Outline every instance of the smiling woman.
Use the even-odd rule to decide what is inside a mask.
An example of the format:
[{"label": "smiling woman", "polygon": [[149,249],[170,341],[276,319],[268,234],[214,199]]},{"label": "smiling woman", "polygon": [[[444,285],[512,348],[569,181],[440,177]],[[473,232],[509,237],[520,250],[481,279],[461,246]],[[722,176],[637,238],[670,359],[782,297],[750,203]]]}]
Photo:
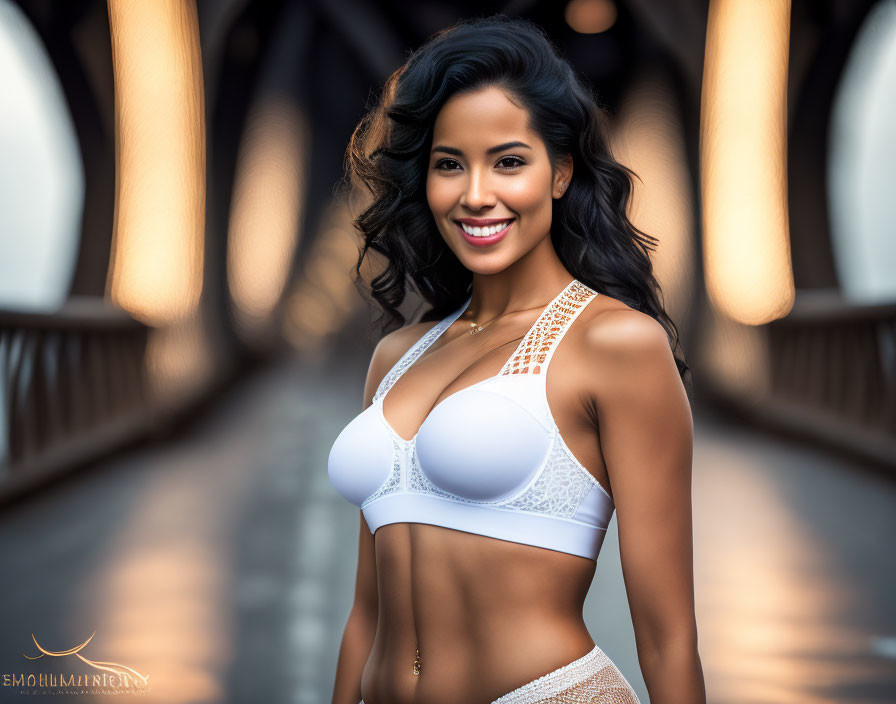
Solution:
[{"label": "smiling woman", "polygon": [[[427,199],[439,232],[463,264],[466,259],[464,247],[453,247],[451,242],[465,243],[475,247],[489,247],[498,243],[515,227],[513,235],[491,264],[493,272],[504,269],[509,259],[514,260],[533,248],[551,227],[553,198],[561,196],[572,173],[572,163],[569,155],[554,169],[542,139],[530,129],[528,112],[499,86],[489,86],[478,90],[459,92],[446,101],[435,120],[429,170],[427,176]],[[467,214],[488,210],[489,218],[463,217]],[[509,135],[518,135],[522,139],[500,142]],[[476,130],[469,130],[470,124],[476,124]],[[495,246],[488,253],[499,252]],[[478,259],[485,252],[476,252]]]},{"label": "smiling woman", "polygon": [[691,415],[682,377],[688,366],[674,355],[677,331],[663,309],[647,252],[652,239],[634,228],[625,216],[632,174],[613,159],[606,144],[604,112],[536,25],[498,16],[464,22],[434,36],[389,79],[380,102],[362,121],[352,139],[346,163],[354,183],[367,189],[373,199],[354,222],[364,239],[355,275],[370,249],[385,255],[388,268],[371,282],[371,295],[393,321],[406,322],[397,309],[411,286],[432,307],[420,322],[401,326],[381,339],[370,362],[362,411],[335,439],[327,463],[334,489],[361,509],[356,597],[340,648],[333,704],[512,704],[635,703],[640,700],[628,680],[589,635],[581,614],[608,524],[616,512],[623,566],[641,665],[651,699],[705,702],[694,619],[690,505]]}]

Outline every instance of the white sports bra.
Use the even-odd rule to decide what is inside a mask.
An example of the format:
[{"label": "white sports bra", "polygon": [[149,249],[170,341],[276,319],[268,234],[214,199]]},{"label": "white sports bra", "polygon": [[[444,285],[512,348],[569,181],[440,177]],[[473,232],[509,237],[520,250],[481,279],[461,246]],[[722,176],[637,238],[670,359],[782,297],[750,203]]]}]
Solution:
[{"label": "white sports bra", "polygon": [[384,524],[407,522],[428,524],[573,554],[596,560],[615,507],[611,498],[595,478],[579,463],[563,440],[549,408],[546,393],[546,374],[553,352],[574,319],[598,293],[574,278],[546,307],[497,375],[448,395],[432,409],[412,440],[401,438],[387,422],[382,410],[385,394],[408,367],[466,310],[472,296],[457,310],[436,324],[399,360],[381,382],[370,405],[342,430],[329,452],[328,473],[332,485],[346,499],[360,507],[372,533]]}]

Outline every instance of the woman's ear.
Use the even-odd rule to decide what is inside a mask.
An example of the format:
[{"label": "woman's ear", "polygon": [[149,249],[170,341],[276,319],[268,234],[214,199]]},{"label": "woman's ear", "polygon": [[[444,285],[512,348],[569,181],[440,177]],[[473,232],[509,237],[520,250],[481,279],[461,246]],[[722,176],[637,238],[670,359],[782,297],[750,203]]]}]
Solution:
[{"label": "woman's ear", "polygon": [[573,162],[571,154],[568,154],[556,165],[553,180],[552,194],[555,199],[562,197],[568,188],[573,172]]}]

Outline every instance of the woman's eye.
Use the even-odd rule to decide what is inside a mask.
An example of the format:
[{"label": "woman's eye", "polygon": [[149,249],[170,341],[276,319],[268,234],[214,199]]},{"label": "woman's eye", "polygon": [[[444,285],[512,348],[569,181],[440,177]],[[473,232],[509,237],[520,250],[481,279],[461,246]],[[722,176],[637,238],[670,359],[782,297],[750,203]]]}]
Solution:
[{"label": "woman's eye", "polygon": [[498,163],[504,168],[516,168],[526,163],[520,158],[515,156],[507,156],[501,158]]},{"label": "woman's eye", "polygon": [[434,166],[435,169],[450,170],[456,170],[455,166],[456,167],[460,167],[457,161],[453,159],[440,159]]}]

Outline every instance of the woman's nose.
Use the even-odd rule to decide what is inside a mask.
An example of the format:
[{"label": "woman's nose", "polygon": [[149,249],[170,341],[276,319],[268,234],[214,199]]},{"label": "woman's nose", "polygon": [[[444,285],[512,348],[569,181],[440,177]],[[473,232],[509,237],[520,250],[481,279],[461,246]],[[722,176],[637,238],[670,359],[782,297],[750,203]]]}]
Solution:
[{"label": "woman's nose", "polygon": [[465,189],[461,195],[461,204],[473,210],[478,210],[495,204],[495,196],[490,184],[488,177],[477,171],[471,170],[465,185]]}]

